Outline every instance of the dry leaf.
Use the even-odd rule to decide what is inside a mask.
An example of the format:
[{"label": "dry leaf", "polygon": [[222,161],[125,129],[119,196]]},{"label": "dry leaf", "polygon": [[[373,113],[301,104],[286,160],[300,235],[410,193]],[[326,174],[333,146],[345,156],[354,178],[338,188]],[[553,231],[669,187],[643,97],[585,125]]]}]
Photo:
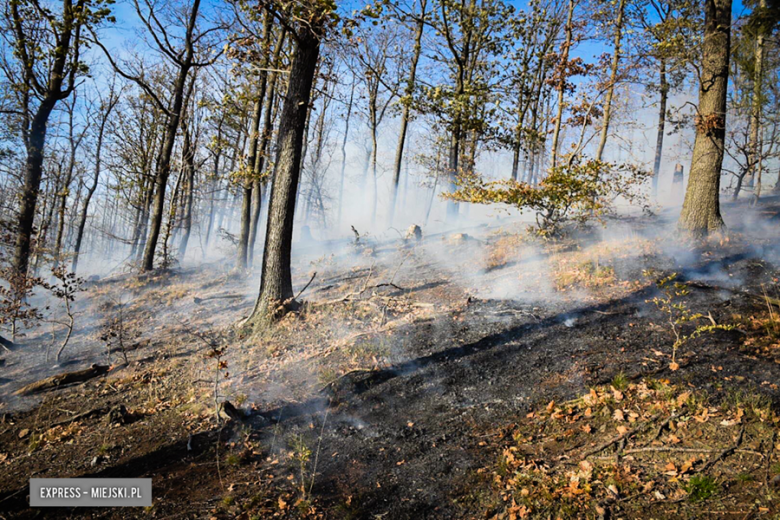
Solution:
[{"label": "dry leaf", "polygon": [[680,367],[678,363],[677,362],[673,362],[669,364],[669,366],[670,370],[675,371],[677,371]]}]

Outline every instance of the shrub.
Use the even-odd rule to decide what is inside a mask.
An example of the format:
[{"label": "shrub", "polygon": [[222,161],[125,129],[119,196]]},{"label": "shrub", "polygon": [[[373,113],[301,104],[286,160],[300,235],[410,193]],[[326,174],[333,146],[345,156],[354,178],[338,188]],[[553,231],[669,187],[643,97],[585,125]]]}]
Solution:
[{"label": "shrub", "polygon": [[633,204],[644,204],[645,198],[641,188],[650,174],[631,165],[617,165],[591,160],[553,168],[537,187],[513,180],[487,181],[475,174],[462,174],[457,183],[458,189],[451,193],[445,193],[443,197],[456,201],[483,204],[501,203],[511,205],[522,211],[534,211],[536,218],[535,232],[543,236],[559,235],[563,223],[569,221],[584,222],[612,212],[614,201],[620,197]]}]

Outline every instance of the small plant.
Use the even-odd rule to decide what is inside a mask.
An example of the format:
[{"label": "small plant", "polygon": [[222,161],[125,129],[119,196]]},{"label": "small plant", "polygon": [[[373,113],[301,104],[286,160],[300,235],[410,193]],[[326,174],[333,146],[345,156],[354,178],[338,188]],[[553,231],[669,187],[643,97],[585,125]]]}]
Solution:
[{"label": "small plant", "polygon": [[71,305],[75,300],[76,294],[85,290],[83,286],[85,279],[77,276],[62,266],[58,266],[53,269],[52,274],[59,282],[50,288],[54,297],[59,299],[63,302],[67,320],[64,324],[67,328],[66,335],[56,354],[56,360],[59,362],[62,353],[69,342],[73,332],[75,320],[75,315]]},{"label": "small plant", "polygon": [[128,363],[127,350],[127,345],[128,341],[136,339],[140,336],[140,332],[136,331],[130,332],[125,324],[125,316],[124,314],[125,304],[112,299],[112,303],[108,305],[108,309],[113,315],[106,317],[102,325],[100,340],[105,344],[109,361],[112,353],[118,351],[121,355],[125,365]]},{"label": "small plant", "polygon": [[693,475],[685,486],[685,490],[688,494],[691,501],[696,502],[702,501],[710,498],[718,492],[719,487],[714,478],[706,475]]},{"label": "small plant", "polygon": [[0,286],[0,327],[7,328],[10,333],[11,341],[15,341],[19,333],[19,324],[26,328],[33,328],[43,317],[42,310],[32,306],[29,301],[37,287],[50,288],[41,278],[20,274],[12,268],[0,270],[0,277],[6,284]]},{"label": "small plant", "polygon": [[[676,281],[678,275],[674,273],[657,281],[656,285],[664,295],[647,301],[654,303],[658,309],[664,313],[669,327],[675,338],[672,349],[672,357],[669,367],[672,371],[679,370],[679,365],[676,360],[676,354],[680,347],[704,334],[720,330],[726,331],[736,329],[735,325],[729,325],[717,324],[710,312],[706,315],[692,312],[685,300],[689,293],[689,289],[685,284]],[[685,325],[702,319],[708,319],[711,324],[696,326],[690,334],[685,334],[683,329]]]},{"label": "small plant", "polygon": [[311,449],[307,445],[302,435],[294,435],[291,440],[292,453],[292,457],[298,464],[300,475],[300,489],[302,494],[302,498],[305,500],[307,495],[306,480],[307,467],[311,457],[312,453]]},{"label": "small plant", "polygon": [[611,383],[614,388],[621,391],[626,389],[628,387],[629,381],[628,377],[622,371],[614,376]]}]

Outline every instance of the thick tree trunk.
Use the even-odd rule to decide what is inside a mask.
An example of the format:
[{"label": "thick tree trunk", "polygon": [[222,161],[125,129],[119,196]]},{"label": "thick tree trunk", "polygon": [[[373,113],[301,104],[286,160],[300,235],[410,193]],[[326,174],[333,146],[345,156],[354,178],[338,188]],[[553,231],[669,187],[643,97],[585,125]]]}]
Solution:
[{"label": "thick tree trunk", "polygon": [[36,206],[42,175],[42,166],[48,119],[54,107],[56,100],[50,97],[46,97],[36,111],[31,123],[27,147],[27,156],[25,168],[24,186],[21,195],[21,203],[14,254],[14,268],[19,273],[27,275],[32,241]]},{"label": "thick tree trunk", "polygon": [[319,55],[320,41],[316,35],[305,29],[300,31],[290,70],[287,92],[281,116],[278,137],[279,144],[275,164],[275,173],[272,187],[262,266],[262,279],[258,298],[248,323],[257,326],[267,323],[275,317],[278,306],[291,302],[294,297],[291,272],[291,252],[296,195],[300,177],[303,141],[312,86]]},{"label": "thick tree trunk", "polygon": [[656,144],[654,161],[652,185],[652,194],[654,199],[657,199],[660,169],[662,158],[665,129],[666,111],[669,88],[666,73],[666,62],[664,58],[660,58],[660,79],[659,84],[660,90],[659,113],[659,118],[657,128]]},{"label": "thick tree trunk", "polygon": [[720,213],[719,197],[721,170],[724,153],[727,96],[730,50],[731,0],[704,0],[705,20],[698,113],[696,121],[696,135],[686,194],[678,225],[680,230],[695,237],[703,237],[721,231],[725,226]]}]

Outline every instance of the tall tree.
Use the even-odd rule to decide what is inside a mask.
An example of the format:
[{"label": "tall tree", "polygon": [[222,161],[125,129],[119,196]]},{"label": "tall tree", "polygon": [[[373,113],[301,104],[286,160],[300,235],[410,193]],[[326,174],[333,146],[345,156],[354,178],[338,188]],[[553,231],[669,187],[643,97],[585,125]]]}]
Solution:
[{"label": "tall tree", "polygon": [[696,135],[687,189],[678,225],[680,230],[695,237],[704,237],[721,231],[725,226],[721,216],[719,196],[721,172],[724,154],[727,92],[728,87],[731,29],[731,0],[705,0],[704,5],[705,18],[700,69],[699,101],[696,118]]},{"label": "tall tree", "polygon": [[14,111],[20,117],[20,132],[26,151],[24,175],[13,260],[14,270],[23,275],[27,275],[34,229],[34,222],[43,169],[44,149],[49,118],[57,103],[67,98],[74,92],[79,77],[88,71],[81,58],[84,47],[84,33],[110,18],[109,0],[62,0],[60,7],[43,6],[38,0],[10,0],[5,5],[3,16],[3,37],[13,50],[13,70],[9,70],[8,79],[12,84],[17,97],[17,106]]},{"label": "tall tree", "polygon": [[112,81],[106,98],[104,100],[102,94],[98,93],[99,104],[97,116],[97,135],[95,145],[95,154],[93,176],[90,184],[87,188],[87,192],[82,203],[82,206],[77,227],[72,264],[71,269],[73,273],[77,272],[80,254],[91,200],[97,188],[102,166],[102,153],[107,123],[120,98],[121,91],[116,91],[115,82]]},{"label": "tall tree", "polygon": [[215,52],[216,44],[208,40],[210,34],[215,33],[215,26],[203,28],[200,23],[200,0],[193,0],[191,5],[183,5],[183,34],[177,38],[173,31],[176,27],[176,14],[172,14],[173,20],[166,23],[158,11],[159,7],[150,0],[134,0],[135,9],[145,28],[155,43],[157,49],[173,67],[175,72],[173,82],[170,88],[170,101],[160,96],[144,76],[143,72],[125,72],[125,66],[120,66],[103,44],[98,42],[107,58],[119,75],[139,85],[155,102],[158,108],[165,113],[167,119],[164,138],[155,178],[155,189],[152,202],[149,231],[147,236],[140,267],[143,272],[153,270],[165,209],[166,189],[171,171],[171,160],[181,119],[188,76],[191,70],[207,66],[215,62],[222,52]]},{"label": "tall tree", "polygon": [[426,19],[427,0],[419,0],[419,12],[415,12],[407,16],[414,21],[414,44],[405,89],[401,99],[402,107],[401,120],[393,170],[393,176],[388,216],[388,226],[392,226],[396,207],[400,177],[411,109],[413,95],[415,91],[417,78],[417,69],[422,49],[422,40]]},{"label": "tall tree", "polygon": [[254,327],[265,325],[294,304],[291,268],[291,250],[296,197],[300,176],[304,135],[312,88],[320,51],[321,41],[328,29],[337,19],[335,5],[327,0],[306,0],[292,7],[292,11],[274,2],[265,3],[264,8],[271,10],[293,39],[296,46],[290,68],[287,90],[279,123],[278,142],[273,182],[271,192],[262,266],[262,275],[259,294],[252,313],[246,323]]}]

